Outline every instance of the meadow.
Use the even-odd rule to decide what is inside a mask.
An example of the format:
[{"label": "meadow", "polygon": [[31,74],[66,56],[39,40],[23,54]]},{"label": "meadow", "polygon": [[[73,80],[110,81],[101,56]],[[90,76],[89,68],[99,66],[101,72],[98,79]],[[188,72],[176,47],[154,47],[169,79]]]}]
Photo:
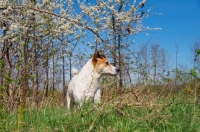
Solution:
[{"label": "meadow", "polygon": [[[11,111],[5,108],[1,109],[0,131],[12,131],[35,132],[82,132],[86,131],[109,132],[179,132],[200,132],[200,104],[198,100],[198,87],[196,87],[192,90],[187,87],[184,88],[175,92],[171,90],[150,90],[145,88],[135,89],[129,89],[121,91],[119,94],[111,96],[107,91],[106,97],[103,97],[104,100],[100,104],[96,105],[92,104],[87,104],[80,110],[76,107],[69,112],[63,104],[63,102],[59,101],[57,97],[60,96],[57,92],[57,96],[50,97],[44,101],[42,105],[35,107],[28,106],[23,110],[23,114],[22,119],[20,123],[21,128],[18,128],[18,111]],[[109,92],[114,93],[110,89]]]},{"label": "meadow", "polygon": [[[160,2],[146,3],[146,0],[114,0],[81,1],[65,0],[5,0],[0,2],[0,132],[83,132],[87,131],[96,132],[182,132],[200,132],[200,103],[199,99],[200,95],[200,40],[193,40],[199,32],[195,33],[191,33],[185,29],[190,29],[197,31],[197,27],[188,28],[190,26],[200,25],[196,23],[185,24],[181,22],[193,22],[192,18],[182,17],[165,17],[162,12],[165,14],[165,10],[160,8],[163,4],[159,5]],[[80,70],[93,55],[97,51],[101,52],[111,61],[109,62],[121,70],[116,78],[108,77],[102,78],[102,102],[98,104],[87,104],[81,110],[76,107],[72,110],[68,111],[66,105],[66,98],[67,86],[72,77],[71,69],[75,68]],[[184,8],[168,3],[169,6],[175,6],[169,10],[167,5],[166,14],[171,13],[168,15],[190,14],[195,18],[199,18],[194,15],[198,11],[187,13],[195,10],[187,10],[192,2],[186,3],[188,8]],[[178,11],[184,9],[186,13]],[[154,16],[159,16],[160,21]],[[153,19],[149,19],[151,15]]]}]

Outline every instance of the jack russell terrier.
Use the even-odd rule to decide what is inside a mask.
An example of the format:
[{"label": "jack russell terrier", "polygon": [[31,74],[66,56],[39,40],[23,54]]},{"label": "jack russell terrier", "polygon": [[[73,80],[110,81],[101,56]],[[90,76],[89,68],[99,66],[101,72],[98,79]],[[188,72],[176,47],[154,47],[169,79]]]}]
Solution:
[{"label": "jack russell terrier", "polygon": [[96,51],[92,58],[88,61],[79,73],[78,72],[76,69],[72,69],[72,74],[74,75],[69,84],[67,92],[67,105],[68,109],[74,105],[72,104],[77,103],[79,104],[79,108],[81,108],[84,103],[93,102],[97,103],[100,102],[101,95],[100,90],[100,79],[102,75],[116,75],[118,74],[120,70],[114,66],[109,63],[105,56],[106,55],[101,54],[97,51]]}]

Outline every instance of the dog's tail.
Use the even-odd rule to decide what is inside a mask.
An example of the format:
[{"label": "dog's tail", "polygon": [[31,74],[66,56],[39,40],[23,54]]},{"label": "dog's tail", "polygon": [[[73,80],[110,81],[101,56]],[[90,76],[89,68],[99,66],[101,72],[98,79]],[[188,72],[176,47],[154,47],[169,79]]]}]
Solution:
[{"label": "dog's tail", "polygon": [[72,70],[72,75],[74,76],[78,74],[78,70],[74,68],[72,68],[71,72]]}]

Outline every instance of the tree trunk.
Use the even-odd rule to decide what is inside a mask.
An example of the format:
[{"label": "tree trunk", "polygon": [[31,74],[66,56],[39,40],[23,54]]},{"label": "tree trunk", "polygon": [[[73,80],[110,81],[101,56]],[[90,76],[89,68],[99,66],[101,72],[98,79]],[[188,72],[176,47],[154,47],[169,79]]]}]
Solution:
[{"label": "tree trunk", "polygon": [[72,58],[72,53],[70,53],[69,59],[69,63],[70,75],[70,81],[72,78],[72,72],[71,71],[72,67],[71,56]]},{"label": "tree trunk", "polygon": [[38,101],[38,92],[39,82],[38,78],[39,80],[38,71],[38,64],[37,55],[36,44],[34,44],[34,65],[35,63],[34,67],[35,81],[33,82],[34,84],[34,90],[33,94],[34,92],[33,97],[36,99],[34,100],[37,105]]},{"label": "tree trunk", "polygon": [[[36,38],[36,34],[34,30],[33,46],[33,50],[34,56],[33,55],[34,59],[33,57],[33,63],[32,63],[34,67],[33,68],[34,73],[35,77],[34,81],[32,82],[34,83],[33,92],[34,103],[37,104],[38,104],[39,99],[38,101],[38,94],[39,82],[38,78],[39,80],[38,65],[37,55],[38,57],[36,40],[37,42]],[[33,25],[35,28],[35,14],[33,14],[33,18],[32,23],[33,21]]]},{"label": "tree trunk", "polygon": [[[113,28],[113,50],[110,51],[112,51],[113,59],[113,64],[115,67],[117,63],[116,58],[117,60],[116,53],[117,48],[116,45],[116,38],[117,40],[116,35],[116,29],[115,20],[114,13],[112,13],[112,22],[113,26],[112,24]],[[114,77],[114,83],[115,81],[114,86],[114,88],[116,89],[115,92],[116,92],[115,95],[117,92],[117,81],[116,83],[117,77]]]},{"label": "tree trunk", "polygon": [[119,75],[119,79],[120,77],[119,82],[119,88],[122,89],[123,85],[123,79],[122,81],[123,76],[122,65],[123,61],[122,63],[121,49],[120,46],[121,48],[121,36],[119,32],[118,37],[118,54],[119,68],[120,70]]},{"label": "tree trunk", "polygon": [[[122,31],[121,27],[121,23],[119,21],[118,32],[118,54],[119,68],[120,69],[119,76],[120,80],[119,81],[119,86],[120,90],[122,90],[123,84],[123,79],[122,81],[123,76],[122,65],[123,61],[122,63],[121,49],[121,31]],[[118,9],[118,13],[120,13],[122,9],[124,2],[123,0],[119,1],[121,2],[119,8]]]},{"label": "tree trunk", "polygon": [[64,106],[66,106],[66,92],[65,79],[65,60],[64,53],[64,49],[62,49],[62,61],[63,65],[62,65],[63,79],[63,98]]},{"label": "tree trunk", "polygon": [[52,44],[53,54],[53,80],[52,93],[55,89],[55,83],[54,85],[55,81],[55,65],[54,58],[55,60],[54,52],[55,54],[54,49],[54,44],[52,40]]},{"label": "tree trunk", "polygon": [[45,64],[46,68],[45,66],[46,75],[45,86],[45,97],[48,97],[48,88],[49,90],[48,86],[49,88],[48,83],[49,76],[48,67],[49,69],[48,64],[48,58],[49,60],[48,53],[49,55],[48,51],[48,47],[47,49],[47,51],[46,56],[47,54],[46,59],[46,66]]}]

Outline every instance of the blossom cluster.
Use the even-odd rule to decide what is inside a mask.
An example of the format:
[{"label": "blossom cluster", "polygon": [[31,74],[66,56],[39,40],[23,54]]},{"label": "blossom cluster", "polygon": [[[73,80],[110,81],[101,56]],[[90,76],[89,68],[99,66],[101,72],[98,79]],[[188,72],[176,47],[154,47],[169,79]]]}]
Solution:
[{"label": "blossom cluster", "polygon": [[8,0],[0,0],[0,6],[1,8],[5,8],[8,4]]},{"label": "blossom cluster", "polygon": [[[78,0],[78,2],[82,11],[83,14],[87,16],[90,20],[91,24],[97,25],[98,25],[99,28],[97,29],[100,31],[104,31],[108,29],[108,30],[112,31],[113,29],[113,19],[114,17],[115,26],[120,27],[123,29],[126,29],[127,25],[131,25],[130,27],[129,34],[135,34],[144,30],[160,30],[160,28],[147,28],[143,25],[142,21],[146,16],[146,18],[149,17],[149,14],[148,14],[151,10],[153,8],[148,9],[146,15],[143,11],[141,12],[140,8],[144,8],[142,7],[146,4],[146,0],[142,0],[137,6],[137,4],[136,0],[134,0],[133,4],[129,4],[127,1],[111,0],[106,1],[102,0],[97,1],[98,4],[94,5],[90,4],[85,4],[85,2],[80,2],[80,0]],[[123,2],[123,5],[119,12],[119,7],[120,7],[122,3],[120,2]]]},{"label": "blossom cluster", "polygon": [[[27,32],[29,32],[28,37],[34,36],[35,32],[38,36],[43,36],[46,34],[58,35],[61,33],[73,34],[74,32],[73,28],[72,28],[74,23],[65,19],[65,17],[58,17],[54,14],[65,16],[66,16],[71,20],[75,22],[77,20],[73,18],[73,13],[72,8],[73,2],[72,0],[68,0],[67,3],[65,0],[57,1],[43,0],[42,2],[38,1],[37,3],[33,3],[25,1],[22,0],[18,5],[12,4],[14,3],[9,3],[8,0],[4,0],[6,1],[0,1],[0,6],[2,10],[0,12],[0,30],[5,31],[6,34],[0,34],[2,35],[1,40],[2,42],[7,39],[12,42],[19,41],[19,34],[22,38],[22,36],[26,35]],[[67,4],[69,5],[67,6],[63,6]],[[57,12],[53,11],[57,10]]]},{"label": "blossom cluster", "polygon": [[[153,28],[147,27],[143,25],[143,19],[149,17],[149,13],[153,8],[149,8],[145,13],[140,9],[146,4],[146,0],[143,0],[139,3],[135,0],[131,3],[125,0],[98,0],[96,4],[92,4],[88,2],[78,0],[78,4],[81,12],[76,12],[73,6],[74,2],[71,0],[66,1],[64,0],[57,0],[53,1],[49,0],[38,1],[37,3],[33,3],[26,1],[22,0],[17,6],[12,3],[9,3],[8,0],[0,1],[1,7],[6,7],[0,13],[0,27],[3,31],[7,30],[3,37],[1,37],[2,41],[9,39],[14,42],[19,40],[17,35],[24,36],[28,32],[30,37],[34,37],[33,33],[39,36],[45,36],[46,34],[50,34],[54,36],[58,36],[61,34],[70,35],[74,34],[78,36],[78,39],[80,35],[77,34],[76,30],[88,29],[94,33],[98,34],[102,32],[107,32],[112,33],[113,29],[113,24],[118,28],[120,28],[122,34],[129,35],[136,34],[143,31],[150,30],[160,30],[160,28]],[[10,28],[6,29],[6,22],[8,27]]]}]

